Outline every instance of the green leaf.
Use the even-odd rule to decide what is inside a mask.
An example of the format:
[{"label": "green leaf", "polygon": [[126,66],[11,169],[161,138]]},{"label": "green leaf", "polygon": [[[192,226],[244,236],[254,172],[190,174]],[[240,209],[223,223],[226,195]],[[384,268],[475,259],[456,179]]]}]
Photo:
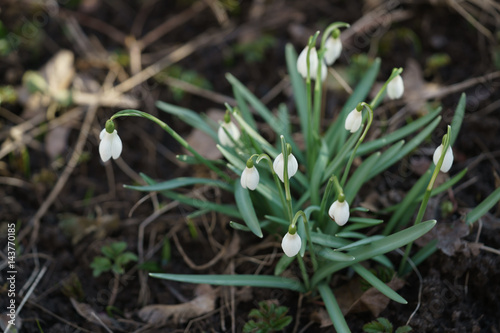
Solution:
[{"label": "green leaf", "polygon": [[294,257],[289,257],[285,255],[283,255],[279,260],[275,267],[274,274],[276,276],[278,276],[282,274],[294,260],[296,258]]},{"label": "green leaf", "polygon": [[348,134],[344,127],[346,117],[359,103],[364,101],[370,91],[379,71],[381,62],[378,57],[373,63],[344,105],[337,119],[328,129],[324,136],[324,140],[329,143],[330,157],[342,147]]},{"label": "green leaf", "polygon": [[466,219],[467,224],[471,225],[484,215],[495,205],[500,201],[500,187],[493,192],[484,200],[476,207],[467,214]]},{"label": "green leaf", "polygon": [[361,156],[373,151],[380,149],[392,143],[407,137],[412,133],[425,126],[433,120],[441,111],[441,106],[426,115],[397,130],[378,139],[369,142],[363,143],[358,147],[357,155]]},{"label": "green leaf", "polygon": [[323,234],[315,232],[311,232],[311,239],[314,244],[316,244],[333,248],[338,248],[349,244],[350,243],[348,240],[338,237],[333,236],[328,234]]},{"label": "green leaf", "polygon": [[256,235],[261,238],[263,237],[262,231],[254,209],[252,201],[248,189],[243,189],[240,182],[236,181],[234,186],[235,198],[236,203],[244,221],[250,230]]},{"label": "green leaf", "polygon": [[211,136],[214,141],[218,142],[217,134],[207,123],[207,121],[194,111],[171,104],[161,101],[157,101],[156,106],[161,110],[172,115],[176,116],[189,125],[202,131]]},{"label": "green leaf", "polygon": [[329,275],[339,270],[349,266],[355,263],[360,262],[391,251],[412,242],[426,233],[435,226],[436,222],[435,220],[430,220],[411,227],[388,236],[382,239],[377,240],[368,245],[363,246],[350,250],[347,254],[352,255],[356,259],[351,262],[336,262],[329,265],[320,267],[313,276],[311,281],[313,286],[316,285]]},{"label": "green leaf", "polygon": [[349,180],[344,188],[345,198],[348,203],[351,204],[353,199],[354,199],[362,185],[363,185],[373,167],[377,162],[381,154],[378,152],[372,155],[365,160],[356,170],[350,177]]},{"label": "green leaf", "polygon": [[352,256],[338,251],[335,251],[329,248],[322,248],[321,250],[317,252],[318,255],[328,260],[335,261],[352,261],[356,259]]},{"label": "green leaf", "polygon": [[466,104],[466,97],[465,93],[462,93],[458,104],[455,110],[455,114],[452,120],[451,125],[450,143],[450,147],[452,147],[459,133],[464,117],[465,110]]},{"label": "green leaf", "polygon": [[310,116],[307,109],[307,101],[306,88],[304,80],[297,70],[297,54],[294,49],[293,45],[288,43],[285,50],[286,60],[287,67],[290,78],[295,99],[295,103],[297,108],[297,112],[299,116],[301,127],[301,132],[306,139],[308,136],[309,125],[308,125]]},{"label": "green leaf", "polygon": [[152,185],[144,186],[140,186],[124,185],[124,188],[131,189],[139,191],[144,191],[148,192],[153,191],[160,191],[176,189],[176,188],[194,185],[208,185],[215,186],[228,191],[232,192],[233,188],[225,182],[218,180],[204,178],[186,177],[181,177],[162,182],[156,183]]},{"label": "green leaf", "polygon": [[133,261],[138,261],[138,258],[134,253],[130,252],[125,252],[116,258],[116,264],[120,265],[121,266],[125,265],[130,262]]},{"label": "green leaf", "polygon": [[408,302],[371,272],[358,263],[351,266],[354,270],[357,273],[363,278],[371,285],[381,292],[383,294],[389,298],[401,304],[407,304]]},{"label": "green leaf", "polygon": [[340,308],[337,302],[333,293],[330,288],[327,284],[323,282],[318,285],[318,291],[319,291],[324,303],[327,310],[337,333],[349,333],[351,332],[347,324]]},{"label": "green leaf", "polygon": [[263,275],[194,275],[158,273],[150,273],[151,277],[181,282],[200,284],[205,283],[205,284],[229,286],[243,286],[260,287],[286,289],[303,293],[307,291],[306,290],[303,284],[297,280],[294,280],[282,277]]},{"label": "green leaf", "polygon": [[328,147],[323,139],[321,141],[321,147],[318,155],[316,159],[313,171],[310,178],[311,178],[310,184],[311,202],[314,205],[320,205],[320,191],[321,181],[323,177],[323,172],[325,169],[328,162]]},{"label": "green leaf", "polygon": [[95,256],[90,266],[93,270],[93,276],[96,277],[100,276],[103,272],[106,272],[111,270],[112,266],[111,261],[107,258],[99,256],[97,256],[96,258]]},{"label": "green leaf", "polygon": [[380,240],[384,238],[384,236],[380,235],[375,235],[373,236],[367,237],[358,241],[353,242],[349,244],[339,248],[336,250],[342,251],[356,247],[363,245],[369,244],[374,242],[378,240]]},{"label": "green leaf", "polygon": [[412,331],[413,329],[409,326],[405,326],[407,325],[403,326],[402,326],[396,329],[395,333],[407,333]]}]

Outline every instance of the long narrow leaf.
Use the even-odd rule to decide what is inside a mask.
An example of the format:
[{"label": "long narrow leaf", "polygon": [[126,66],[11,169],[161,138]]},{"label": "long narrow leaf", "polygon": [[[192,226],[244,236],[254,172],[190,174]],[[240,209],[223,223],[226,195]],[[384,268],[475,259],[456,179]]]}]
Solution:
[{"label": "long narrow leaf", "polygon": [[262,231],[252,203],[248,189],[243,189],[239,181],[235,182],[235,200],[238,208],[242,216],[244,221],[251,231],[256,235],[261,238],[263,237]]},{"label": "long narrow leaf", "polygon": [[455,110],[455,114],[452,120],[451,125],[450,146],[451,147],[452,147],[459,133],[464,117],[465,110],[466,104],[466,97],[465,93],[462,93],[458,104]]},{"label": "long narrow leaf", "polygon": [[185,177],[181,177],[175,179],[157,183],[153,185],[144,186],[140,186],[124,185],[125,188],[141,191],[149,192],[150,191],[160,191],[176,189],[176,188],[194,185],[208,185],[215,186],[228,191],[232,192],[233,188],[227,183],[222,181],[211,179],[205,178]]},{"label": "long narrow leaf", "polygon": [[355,260],[351,262],[336,262],[329,265],[320,267],[313,276],[311,280],[312,286],[317,285],[324,279],[331,274],[344,268],[349,266],[354,263],[360,262],[391,251],[417,239],[426,233],[434,227],[437,221],[433,220],[430,220],[419,224],[398,232],[379,240],[372,242],[371,244],[356,248],[346,253],[355,257]]},{"label": "long narrow leaf", "polygon": [[378,152],[372,155],[365,160],[356,170],[350,177],[344,189],[344,191],[346,198],[346,200],[350,205],[361,187],[365,182],[370,172],[370,171],[377,162],[381,154]]},{"label": "long narrow leaf", "polygon": [[407,304],[408,302],[396,292],[387,285],[368,270],[358,263],[351,266],[354,270],[357,273],[363,278],[371,285],[381,292],[383,294],[389,298],[401,304]]},{"label": "long narrow leaf", "polygon": [[205,284],[228,286],[249,286],[254,287],[275,288],[286,289],[303,293],[306,291],[303,285],[299,281],[277,276],[255,275],[201,275],[179,274],[155,273],[149,273],[151,277],[168,280],[188,283]]},{"label": "long narrow leaf", "polygon": [[500,187],[499,187],[477,206],[468,213],[466,219],[467,224],[471,225],[484,215],[496,204],[500,201]]},{"label": "long narrow leaf", "polygon": [[297,108],[297,112],[299,116],[301,127],[301,131],[306,139],[307,137],[309,128],[308,124],[310,119],[307,108],[307,102],[306,89],[305,84],[303,79],[300,75],[297,70],[297,54],[291,44],[287,44],[285,53],[288,72],[289,73],[293,91],[295,99],[295,103]]},{"label": "long narrow leaf", "polygon": [[318,291],[319,291],[324,303],[327,310],[337,333],[349,333],[351,332],[348,326],[344,316],[338,304],[332,291],[327,283],[320,283],[318,286]]}]

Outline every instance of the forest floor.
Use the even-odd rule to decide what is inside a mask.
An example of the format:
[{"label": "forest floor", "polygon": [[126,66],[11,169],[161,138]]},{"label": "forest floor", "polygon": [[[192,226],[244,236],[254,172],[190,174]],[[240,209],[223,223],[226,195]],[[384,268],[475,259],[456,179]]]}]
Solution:
[{"label": "forest floor", "polygon": [[[288,307],[293,320],[284,332],[332,332],[332,327],[318,297],[275,289],[217,287],[169,282],[148,277],[147,272],[231,274],[272,274],[281,254],[280,235],[266,235],[261,239],[229,228],[229,217],[214,212],[193,217],[191,208],[159,196],[125,189],[122,185],[143,183],[139,172],[161,181],[181,176],[212,176],[206,169],[185,164],[174,157],[183,151],[173,139],[143,118],[121,118],[117,124],[124,148],[120,159],[103,165],[98,154],[99,134],[106,120],[120,109],[135,108],[158,116],[210,157],[219,157],[215,144],[197,141],[189,125],[156,109],[155,102],[161,100],[220,118],[225,104],[234,101],[225,73],[233,74],[270,108],[293,103],[285,59],[285,45],[290,42],[299,53],[311,34],[338,20],[352,25],[342,33],[344,51],[334,70],[346,81],[329,80],[325,119],[333,119],[347,98],[346,85],[354,85],[375,56],[383,61],[378,79],[382,83],[394,67],[404,67],[405,97],[400,101],[388,103],[375,112],[376,125],[395,115],[410,119],[419,116],[426,105],[443,105],[442,123],[423,148],[430,156],[452,117],[462,92],[468,96],[462,130],[453,148],[455,157],[451,176],[468,167],[467,175],[451,189],[431,200],[427,214],[440,222],[427,239],[438,238],[438,250],[418,267],[419,274],[407,275],[398,292],[408,301],[407,305],[382,301],[355,308],[344,308],[351,331],[361,333],[363,325],[381,316],[389,319],[395,327],[407,324],[416,332],[500,332],[500,205],[469,228],[464,221],[464,216],[500,185],[500,6],[495,1],[319,1],[283,0],[257,1],[209,0],[185,1],[61,0],[49,2],[5,0],[0,9],[0,207],[1,234],[0,327],[6,327],[9,285],[6,279],[8,229],[15,225],[16,245],[16,304],[26,301],[17,315],[18,332],[239,332],[259,301],[271,301]],[[378,202],[398,202],[412,186],[427,160],[417,151],[370,183]],[[103,246],[123,240],[143,264],[129,263],[123,275],[107,272],[93,278],[91,264]],[[189,189],[184,193],[205,200],[230,202],[234,199],[208,187]],[[154,325],[144,320],[150,304],[171,304]],[[339,272],[335,280],[336,288],[349,286],[349,270]],[[31,91],[42,84],[44,78],[52,97]],[[401,255],[391,252],[389,258],[397,263]],[[259,123],[259,131],[266,134],[267,124]],[[71,99],[64,93],[71,87],[75,92]],[[360,302],[359,297],[344,302]]]}]

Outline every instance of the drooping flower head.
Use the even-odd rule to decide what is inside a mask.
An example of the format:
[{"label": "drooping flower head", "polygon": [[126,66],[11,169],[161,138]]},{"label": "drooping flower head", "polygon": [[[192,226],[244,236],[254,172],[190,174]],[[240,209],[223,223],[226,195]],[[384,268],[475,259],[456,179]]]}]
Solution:
[{"label": "drooping flower head", "polygon": [[[297,69],[298,71],[304,79],[307,79],[307,55],[309,48],[307,45],[302,51],[299,56],[297,60]],[[318,55],[315,47],[312,47],[309,53],[310,77],[312,79],[316,80],[319,62],[318,59]],[[322,62],[321,71],[321,82],[325,79],[327,74],[327,70],[326,65]]]},{"label": "drooping flower head", "polygon": [[326,64],[330,66],[331,65],[339,58],[342,51],[342,45],[340,37],[340,29],[336,29],[332,32],[332,36],[328,37],[328,38],[325,42],[325,48],[326,50],[324,54],[324,60]]},{"label": "drooping flower head", "polygon": [[[281,181],[284,182],[284,158],[282,153],[280,153],[276,158],[273,163],[273,168],[275,172]],[[294,155],[290,153],[288,156],[288,166],[287,171],[289,180],[293,175],[295,175],[298,170],[298,163]]]},{"label": "drooping flower head", "polygon": [[110,158],[117,159],[121,155],[122,149],[122,142],[116,131],[114,124],[112,120],[107,120],[105,127],[100,133],[100,139],[99,150],[100,156],[103,162],[107,162]]},{"label": "drooping flower head", "polygon": [[218,130],[218,137],[219,141],[222,146],[234,147],[233,139],[235,141],[239,140],[241,134],[237,126],[231,121],[229,113],[227,111],[224,117],[224,121],[221,124]]},{"label": "drooping flower head", "polygon": [[[441,172],[446,173],[449,171],[453,163],[454,158],[453,153],[451,146],[448,146],[443,162],[440,169]],[[436,166],[442,154],[444,146],[441,143],[436,149],[433,155],[433,161]]]},{"label": "drooping flower head", "polygon": [[362,108],[363,108],[361,104],[358,104],[358,106],[348,114],[348,115],[345,122],[345,129],[350,131],[352,133],[356,132],[360,127],[362,122]]},{"label": "drooping flower head", "polygon": [[328,212],[331,219],[335,221],[339,226],[342,226],[346,224],[349,219],[350,212],[349,211],[349,206],[343,194],[341,194],[338,198],[330,207]]},{"label": "drooping flower head", "polygon": [[290,225],[288,231],[285,235],[282,240],[282,248],[285,254],[289,257],[293,257],[298,254],[301,248],[302,244],[301,239],[297,232],[297,229],[295,225]]},{"label": "drooping flower head", "polygon": [[388,83],[387,88],[387,94],[389,98],[393,100],[401,98],[404,92],[404,86],[402,78],[399,74],[395,77]]},{"label": "drooping flower head", "polygon": [[243,170],[240,181],[243,188],[247,188],[251,190],[255,190],[257,187],[259,183],[259,179],[260,179],[258,170],[256,168],[253,164],[253,162],[251,158],[247,161],[246,168]]}]

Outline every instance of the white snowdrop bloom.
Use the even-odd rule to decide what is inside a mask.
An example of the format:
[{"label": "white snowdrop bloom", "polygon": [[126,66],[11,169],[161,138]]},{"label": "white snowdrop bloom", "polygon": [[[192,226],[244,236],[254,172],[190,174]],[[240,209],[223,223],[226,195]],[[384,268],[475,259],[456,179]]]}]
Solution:
[{"label": "white snowdrop bloom", "polygon": [[285,254],[289,257],[293,257],[299,253],[302,244],[301,239],[298,233],[292,234],[291,235],[288,231],[284,237],[283,236],[282,243],[282,248]]},{"label": "white snowdrop bloom", "polygon": [[[454,158],[453,153],[453,152],[450,146],[449,146],[446,152],[440,171],[447,173],[450,169],[453,163]],[[441,143],[436,149],[433,155],[433,161],[436,166],[442,154],[442,152],[444,147]]]},{"label": "white snowdrop bloom", "polygon": [[[276,158],[273,163],[273,168],[275,172],[278,176],[281,181],[284,182],[284,158],[282,153],[280,153]],[[289,154],[288,157],[288,167],[287,171],[289,180],[293,175],[295,175],[298,170],[298,163],[296,159],[293,154]]]},{"label": "white snowdrop bloom", "polygon": [[231,139],[227,134],[228,132],[234,141],[235,141],[239,140],[240,136],[240,132],[237,126],[231,121],[227,122],[222,122],[218,130],[218,137],[219,141],[222,146],[226,146],[233,147],[234,143]]},{"label": "white snowdrop bloom", "polygon": [[[300,54],[297,60],[297,70],[305,80],[307,77],[307,57],[308,47],[306,46]],[[317,52],[314,46],[309,53],[310,65],[310,77],[315,80],[317,76],[318,64],[318,57]],[[321,69],[321,79],[323,82],[326,77],[327,73],[327,69],[325,64],[323,62]]]},{"label": "white snowdrop bloom", "polygon": [[345,129],[350,131],[352,133],[356,132],[360,127],[362,122],[362,112],[358,111],[357,111],[356,107],[355,109],[349,113],[346,119],[345,124]]},{"label": "white snowdrop bloom", "polygon": [[340,38],[336,38],[330,37],[325,41],[325,46],[326,50],[324,54],[324,61],[325,61],[327,65],[331,65],[339,58],[342,51],[342,44]]},{"label": "white snowdrop bloom", "polygon": [[259,183],[259,179],[260,179],[258,171],[255,167],[255,166],[250,167],[249,169],[248,165],[243,171],[241,177],[240,182],[241,180],[241,185],[243,188],[247,188],[251,190],[255,190]]},{"label": "white snowdrop bloom", "polygon": [[122,142],[115,129],[112,133],[108,133],[105,127],[100,133],[100,139],[99,150],[100,156],[103,162],[108,161],[111,157],[116,160],[120,155],[122,151]]},{"label": "white snowdrop bloom", "polygon": [[347,202],[348,201],[339,202],[337,199],[330,207],[328,212],[330,217],[340,226],[342,226],[346,224],[349,218],[349,206]]},{"label": "white snowdrop bloom", "polygon": [[395,77],[388,83],[387,88],[387,94],[390,99],[397,99],[401,98],[404,92],[404,86],[402,78],[400,75],[398,75]]}]

